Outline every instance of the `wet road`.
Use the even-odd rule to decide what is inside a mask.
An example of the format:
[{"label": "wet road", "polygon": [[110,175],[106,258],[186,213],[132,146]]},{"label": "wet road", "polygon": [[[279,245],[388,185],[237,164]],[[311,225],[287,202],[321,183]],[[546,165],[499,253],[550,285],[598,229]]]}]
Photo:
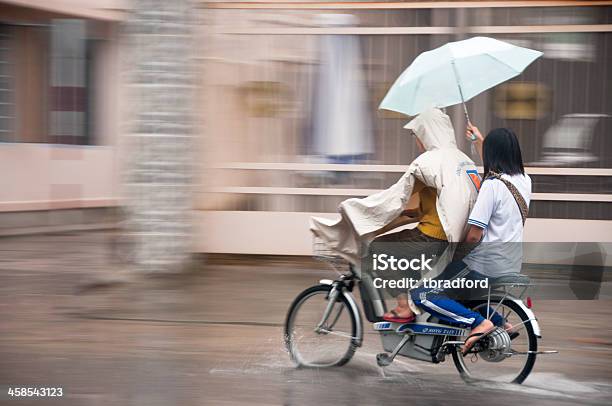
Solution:
[{"label": "wet road", "polygon": [[[544,332],[541,347],[558,349],[560,354],[539,357],[533,373],[522,386],[487,383],[464,384],[450,362],[434,365],[403,358],[384,370],[376,366],[375,356],[381,349],[378,336],[366,325],[365,344],[347,366],[326,370],[294,369],[283,348],[281,326],[289,303],[301,290],[334,273],[311,261],[215,259],[188,276],[177,278],[135,278],[124,282],[82,291],[93,279],[106,278],[119,270],[108,250],[108,233],[77,233],[0,239],[0,405],[48,404],[69,405],[296,405],[336,404],[341,405],[407,404],[420,405],[493,403],[497,405],[542,405],[611,404],[612,398],[612,301],[537,301],[533,304]],[[9,386],[63,387],[64,398],[13,399],[5,395]]]}]

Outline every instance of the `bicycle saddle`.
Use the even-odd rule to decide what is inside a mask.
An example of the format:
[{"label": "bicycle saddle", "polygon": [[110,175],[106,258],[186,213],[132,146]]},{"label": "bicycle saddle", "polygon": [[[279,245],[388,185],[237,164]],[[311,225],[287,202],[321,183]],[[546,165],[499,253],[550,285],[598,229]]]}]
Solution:
[{"label": "bicycle saddle", "polygon": [[489,282],[493,287],[497,286],[510,285],[526,285],[530,283],[530,279],[528,276],[516,273],[518,274],[505,275],[497,278],[489,278]]}]

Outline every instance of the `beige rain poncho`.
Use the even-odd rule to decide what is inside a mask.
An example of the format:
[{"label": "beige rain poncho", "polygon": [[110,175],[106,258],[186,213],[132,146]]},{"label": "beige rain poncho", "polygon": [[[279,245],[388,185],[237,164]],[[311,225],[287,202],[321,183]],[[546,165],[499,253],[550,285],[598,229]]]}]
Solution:
[{"label": "beige rain poncho", "polygon": [[[404,127],[412,130],[427,150],[413,161],[404,175],[393,185],[387,189],[364,198],[352,198],[344,201],[339,205],[340,220],[311,217],[311,231],[325,242],[327,246],[354,264],[358,264],[361,257],[367,253],[367,247],[381,229],[400,216],[412,194],[416,179],[437,190],[437,211],[442,225],[449,242],[460,242],[464,238],[467,227],[467,219],[478,193],[479,179],[474,162],[457,148],[454,131],[449,117],[438,109],[431,109],[422,113]],[[450,248],[440,257],[434,271],[436,275],[451,260],[454,248]]]}]

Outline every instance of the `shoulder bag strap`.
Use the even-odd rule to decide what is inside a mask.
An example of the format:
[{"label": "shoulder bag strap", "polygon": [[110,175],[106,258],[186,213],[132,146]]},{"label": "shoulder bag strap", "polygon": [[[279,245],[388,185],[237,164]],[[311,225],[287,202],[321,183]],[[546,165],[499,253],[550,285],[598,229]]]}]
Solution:
[{"label": "shoulder bag strap", "polygon": [[524,225],[527,217],[529,209],[527,204],[525,200],[516,187],[516,186],[506,179],[502,178],[500,174],[495,172],[490,171],[487,176],[487,178],[494,178],[503,182],[506,186],[514,198],[519,208],[522,219],[523,225]]}]

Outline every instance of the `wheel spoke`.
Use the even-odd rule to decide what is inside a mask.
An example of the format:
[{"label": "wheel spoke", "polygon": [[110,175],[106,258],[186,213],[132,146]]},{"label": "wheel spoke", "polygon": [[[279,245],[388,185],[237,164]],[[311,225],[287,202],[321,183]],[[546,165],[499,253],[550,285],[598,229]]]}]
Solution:
[{"label": "wheel spoke", "polygon": [[352,339],[354,338],[352,335],[347,333],[330,330],[325,329],[321,329],[321,333],[322,332],[326,334],[340,336],[340,337],[344,337]]}]

